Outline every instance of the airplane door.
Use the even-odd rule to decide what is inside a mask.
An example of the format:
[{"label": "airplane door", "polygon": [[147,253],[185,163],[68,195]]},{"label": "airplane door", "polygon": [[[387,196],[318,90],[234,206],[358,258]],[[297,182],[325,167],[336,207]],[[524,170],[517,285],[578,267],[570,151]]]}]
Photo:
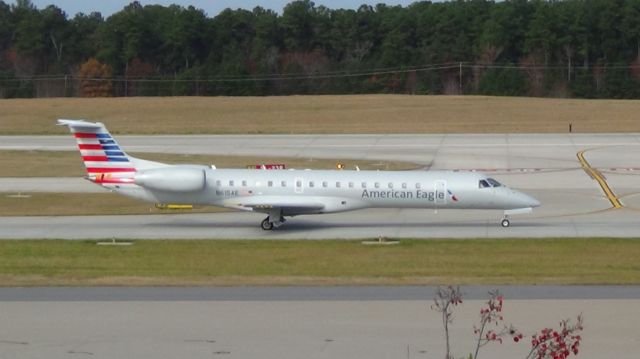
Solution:
[{"label": "airplane door", "polygon": [[447,188],[446,181],[442,180],[437,180],[434,185],[435,199],[436,206],[437,205],[445,205],[447,202]]},{"label": "airplane door", "polygon": [[302,178],[298,177],[294,179],[294,191],[296,194],[300,194],[303,193],[304,187],[304,182]]}]

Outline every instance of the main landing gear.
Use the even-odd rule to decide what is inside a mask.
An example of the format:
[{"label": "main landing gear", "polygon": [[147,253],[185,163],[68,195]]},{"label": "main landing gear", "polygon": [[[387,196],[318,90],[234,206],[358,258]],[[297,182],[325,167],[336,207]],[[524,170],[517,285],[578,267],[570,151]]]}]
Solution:
[{"label": "main landing gear", "polygon": [[501,225],[502,227],[506,228],[510,226],[510,222],[508,218],[504,218],[503,220],[502,218]]},{"label": "main landing gear", "polygon": [[261,228],[264,230],[272,230],[273,228],[277,228],[281,226],[285,221],[284,217],[280,217],[279,221],[271,221],[270,216],[267,216],[261,223]]},{"label": "main landing gear", "polygon": [[272,230],[274,226],[273,227],[273,223],[269,221],[269,217],[266,217],[261,223],[261,228],[264,230]]}]

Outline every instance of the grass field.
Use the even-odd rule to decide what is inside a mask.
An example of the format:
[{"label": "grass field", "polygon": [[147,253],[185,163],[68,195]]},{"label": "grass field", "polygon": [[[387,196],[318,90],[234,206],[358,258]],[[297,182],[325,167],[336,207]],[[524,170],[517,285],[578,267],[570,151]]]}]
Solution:
[{"label": "grass field", "polygon": [[340,96],[227,97],[109,98],[90,99],[74,98],[39,99],[0,99],[0,134],[66,134],[66,129],[54,125],[56,118],[82,118],[106,123],[112,132],[118,134],[179,134],[316,133],[565,133],[572,122],[574,132],[640,132],[640,100],[590,100],[465,96],[358,95]]},{"label": "grass field", "polygon": [[198,207],[191,209],[159,209],[153,204],[112,193],[39,193],[21,194],[17,196],[13,193],[0,192],[0,216],[62,216],[85,215],[117,215],[140,214],[189,213],[205,213],[227,211],[227,209],[215,207]]},{"label": "grass field", "polygon": [[[131,153],[132,156],[159,162],[182,164],[200,164],[207,165],[214,164],[220,168],[243,168],[248,164],[271,163],[285,163],[288,168],[335,169],[338,162],[345,164],[349,168],[353,168],[357,165],[360,169],[401,170],[417,169],[421,166],[412,163],[396,161],[347,160],[276,157],[236,156],[199,155],[154,153]],[[85,175],[84,165],[77,151],[26,151],[0,150],[0,177],[72,177]],[[51,161],[55,161],[56,166],[51,166]]]},{"label": "grass field", "polygon": [[271,241],[191,240],[136,241],[130,246],[99,246],[93,241],[53,241],[49,240],[17,241],[0,241],[0,286],[55,285],[317,285],[376,284],[380,285],[407,284],[640,284],[640,239],[555,239],[402,240],[397,246],[366,246],[357,241]]}]

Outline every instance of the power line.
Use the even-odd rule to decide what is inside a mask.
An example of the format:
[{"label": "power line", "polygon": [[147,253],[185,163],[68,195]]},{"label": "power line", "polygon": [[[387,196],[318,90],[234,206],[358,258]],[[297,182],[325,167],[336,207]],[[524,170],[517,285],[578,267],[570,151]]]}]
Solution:
[{"label": "power line", "polygon": [[[419,72],[429,72],[445,70],[482,69],[547,70],[567,70],[567,65],[524,65],[502,64],[489,64],[462,62],[431,64],[420,66],[366,69],[353,71],[343,70],[308,73],[274,74],[239,76],[225,76],[178,78],[174,76],[144,76],[128,77],[124,76],[106,77],[85,77],[69,74],[26,76],[0,78],[0,82],[35,81],[101,81],[124,82],[163,82],[186,83],[194,82],[211,83],[239,82],[283,81],[300,80],[327,79],[378,76]],[[640,65],[599,65],[586,68],[581,66],[572,67],[573,70],[605,70],[640,69]]]}]

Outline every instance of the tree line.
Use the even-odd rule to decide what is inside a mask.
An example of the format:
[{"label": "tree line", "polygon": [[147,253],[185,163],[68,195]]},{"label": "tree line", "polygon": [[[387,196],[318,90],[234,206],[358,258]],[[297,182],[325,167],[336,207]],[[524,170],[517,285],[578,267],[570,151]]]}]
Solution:
[{"label": "tree line", "polygon": [[18,0],[13,6],[0,0],[0,97],[182,95],[267,95],[368,93],[469,94],[597,98],[640,98],[640,0],[492,1],[482,0],[439,2],[419,1],[408,6],[362,5],[357,10],[325,8],[307,0],[291,1],[280,13],[259,6],[251,10],[227,9],[213,17],[194,7],[143,5],[135,1],[107,18],[96,12],[70,17],[53,4],[39,10],[28,0]]}]

